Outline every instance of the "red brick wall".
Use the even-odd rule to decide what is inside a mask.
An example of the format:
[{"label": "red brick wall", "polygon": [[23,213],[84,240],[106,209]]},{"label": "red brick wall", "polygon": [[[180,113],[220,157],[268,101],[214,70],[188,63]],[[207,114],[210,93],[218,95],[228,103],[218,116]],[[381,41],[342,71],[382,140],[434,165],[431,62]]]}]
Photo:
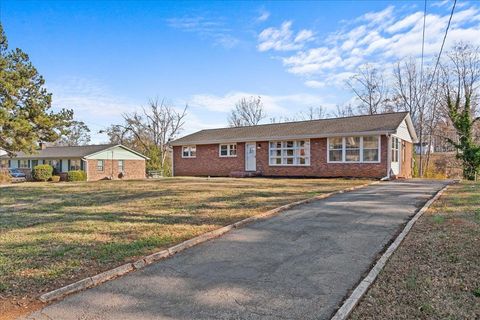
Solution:
[{"label": "red brick wall", "polygon": [[[109,179],[112,174],[112,160],[104,160],[104,171],[97,171],[97,159],[91,159],[87,161],[87,168],[86,166],[87,176],[89,181],[93,181],[105,179]],[[121,179],[145,179],[145,168],[146,164],[145,160],[124,160],[124,170],[125,176]],[[118,160],[113,160],[113,179],[120,179],[119,175],[120,171],[118,165]]]},{"label": "red brick wall", "polygon": [[219,157],[219,144],[199,145],[196,146],[196,158],[182,158],[182,147],[178,146],[173,148],[174,166],[174,176],[229,176],[230,173],[234,171],[244,171],[245,167],[245,156],[244,158],[245,143],[237,143],[237,157]]},{"label": "red brick wall", "polygon": [[[387,170],[387,140],[386,136],[382,136],[381,141],[381,163],[335,164],[327,163],[327,138],[310,139],[310,144],[311,162],[310,166],[269,166],[268,161],[268,141],[257,142],[256,158],[257,164],[257,171],[266,176],[301,176],[324,177],[365,177],[380,178],[386,176]],[[181,158],[182,147],[178,146],[174,147],[174,174],[177,176],[208,176],[227,176],[234,171],[245,171],[245,165],[244,151],[245,147],[245,143],[237,143],[237,157],[233,158],[220,158],[218,154],[219,144],[201,145],[197,145],[197,154],[196,158]]]},{"label": "red brick wall", "polygon": [[413,155],[413,144],[409,142],[405,141],[402,140],[402,152],[401,157],[400,172],[398,176],[400,178],[412,178],[412,174],[413,168],[412,169],[413,161],[412,163]]}]

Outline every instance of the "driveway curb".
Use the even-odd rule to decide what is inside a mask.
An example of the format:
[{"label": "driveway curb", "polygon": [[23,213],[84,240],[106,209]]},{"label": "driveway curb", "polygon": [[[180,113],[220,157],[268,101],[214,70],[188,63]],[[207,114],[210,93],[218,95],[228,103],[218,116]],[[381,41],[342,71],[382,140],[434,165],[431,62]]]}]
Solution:
[{"label": "driveway curb", "polygon": [[184,250],[197,245],[218,237],[234,229],[242,227],[253,222],[267,219],[296,206],[327,198],[331,196],[355,190],[380,183],[380,181],[372,182],[324,194],[287,204],[276,208],[239,221],[234,223],[200,235],[158,252],[151,254],[131,263],[124,264],[96,275],[88,277],[68,285],[41,295],[38,299],[44,303],[60,299],[70,294],[78,292],[98,285],[105,282],[124,275],[132,271],[142,268],[155,262],[172,256]]},{"label": "driveway curb", "polygon": [[367,291],[374,282],[381,271],[385,266],[390,257],[397,249],[408,234],[416,222],[431,205],[448,189],[449,185],[446,185],[440,190],[428,201],[425,204],[406,225],[401,233],[397,237],[394,242],[390,245],[367,275],[356,287],[349,297],[344,302],[331,319],[332,320],[346,320]]}]

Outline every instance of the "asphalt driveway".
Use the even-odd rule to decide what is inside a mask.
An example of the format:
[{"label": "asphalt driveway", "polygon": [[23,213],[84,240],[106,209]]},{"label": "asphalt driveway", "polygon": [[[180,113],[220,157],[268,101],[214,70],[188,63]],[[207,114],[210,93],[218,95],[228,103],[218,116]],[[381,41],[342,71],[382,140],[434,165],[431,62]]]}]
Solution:
[{"label": "asphalt driveway", "polygon": [[396,234],[404,223],[437,191],[445,185],[442,181],[410,180],[409,181],[385,182],[297,207],[272,218],[232,231],[221,237],[182,252],[170,258],[118,279],[69,297],[29,316],[27,319],[246,319],[328,319],[346,296],[369,268],[375,258]]}]

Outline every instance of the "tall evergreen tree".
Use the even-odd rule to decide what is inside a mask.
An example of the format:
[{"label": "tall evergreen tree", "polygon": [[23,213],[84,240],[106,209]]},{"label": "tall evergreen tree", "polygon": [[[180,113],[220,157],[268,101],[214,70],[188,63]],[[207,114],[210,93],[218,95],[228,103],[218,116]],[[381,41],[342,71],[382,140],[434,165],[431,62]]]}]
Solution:
[{"label": "tall evergreen tree", "polygon": [[0,23],[0,148],[12,155],[20,151],[30,153],[34,152],[37,143],[41,141],[52,142],[57,140],[71,120],[73,115],[73,111],[64,109],[57,113],[51,111],[51,95],[44,87],[45,81],[30,61],[28,55],[20,49],[9,50],[7,39]]}]

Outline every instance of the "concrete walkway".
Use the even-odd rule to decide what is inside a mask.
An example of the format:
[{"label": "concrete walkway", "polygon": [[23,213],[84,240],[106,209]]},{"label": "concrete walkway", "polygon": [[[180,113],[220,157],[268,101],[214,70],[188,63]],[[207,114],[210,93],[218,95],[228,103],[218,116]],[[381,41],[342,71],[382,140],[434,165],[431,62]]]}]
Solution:
[{"label": "concrete walkway", "polygon": [[404,223],[437,191],[443,187],[445,183],[423,180],[386,182],[297,207],[268,220],[252,224],[231,232],[219,238],[184,251],[173,257],[121,278],[69,297],[27,317],[27,319],[253,319],[328,319],[374,261],[375,257],[396,234]]}]

